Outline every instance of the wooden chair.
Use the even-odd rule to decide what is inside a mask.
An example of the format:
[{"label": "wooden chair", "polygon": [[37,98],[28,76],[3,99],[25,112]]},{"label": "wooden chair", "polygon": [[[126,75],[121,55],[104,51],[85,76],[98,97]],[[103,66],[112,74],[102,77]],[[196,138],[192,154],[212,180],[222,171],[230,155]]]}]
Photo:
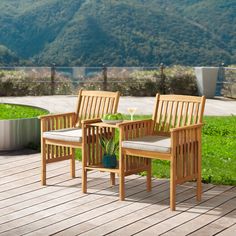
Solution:
[{"label": "wooden chair", "polygon": [[61,114],[40,116],[41,124],[41,144],[42,166],[42,170],[41,181],[42,185],[46,185],[46,164],[66,160],[71,160],[71,177],[74,178],[75,176],[75,148],[82,148],[84,139],[82,129],[82,123],[86,124],[90,122],[94,122],[100,118],[107,113],[116,113],[117,111],[119,99],[119,92],[90,91],[86,91],[80,90],[78,95],[78,99],[77,108],[75,112]]},{"label": "wooden chair", "polygon": [[[151,120],[136,121],[120,124],[122,141],[121,154],[123,162],[130,158],[138,158],[142,157],[155,159],[168,160],[170,161],[170,206],[171,210],[175,210],[176,205],[175,201],[176,189],[176,185],[192,180],[197,180],[197,200],[201,200],[201,136],[202,120],[205,103],[205,97],[200,97],[176,95],[162,95],[156,94],[156,103],[152,118]],[[147,185],[151,190],[151,177],[147,179]]]}]

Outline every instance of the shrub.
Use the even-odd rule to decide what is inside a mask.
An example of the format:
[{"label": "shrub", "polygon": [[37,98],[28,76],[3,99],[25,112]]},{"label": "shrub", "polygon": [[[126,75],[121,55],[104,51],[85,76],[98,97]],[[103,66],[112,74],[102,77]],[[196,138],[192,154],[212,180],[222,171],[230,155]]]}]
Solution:
[{"label": "shrub", "polygon": [[[2,70],[0,72],[0,96],[20,96],[31,95],[35,96],[42,95],[47,95],[51,94],[51,78],[50,71],[43,69],[38,70],[34,69],[30,69],[28,70],[18,70],[20,71]],[[73,87],[71,81],[59,74],[57,74],[56,77],[55,90],[55,94],[71,94]]]},{"label": "shrub", "polygon": [[[160,74],[160,70],[141,70],[134,68],[108,68],[107,90],[112,91],[120,91],[123,96],[153,96],[157,93],[194,95],[198,95],[195,75],[192,67],[175,66],[164,68],[164,74]],[[0,96],[12,96],[35,95],[51,95],[51,87],[50,70],[43,68],[33,68],[29,70],[11,71],[0,71]],[[96,71],[89,76],[82,77],[83,81],[73,86],[71,80],[59,73],[56,73],[55,80],[55,94],[68,94],[77,93],[78,87],[90,90],[103,90],[103,76],[101,71],[99,72]]]},{"label": "shrub", "polygon": [[156,70],[148,71],[142,71],[136,72],[132,74],[132,80],[137,82],[132,84],[128,88],[130,95],[141,96],[153,96],[157,93],[166,94],[175,94],[194,95],[198,94],[197,88],[196,79],[193,69],[190,67],[177,66],[173,66],[165,69],[163,75],[161,75],[160,71]]},{"label": "shrub", "polygon": [[[225,72],[225,83],[223,85],[222,94],[226,97],[232,98],[236,98],[236,69],[235,71],[236,65],[230,65],[229,68],[225,69],[224,74]],[[234,68],[235,69],[230,69],[230,68]]]},{"label": "shrub", "polygon": [[177,94],[190,95],[198,95],[198,93],[196,81],[196,77],[192,67],[174,66],[166,69],[165,72],[167,83],[166,82],[168,90],[167,93]]}]

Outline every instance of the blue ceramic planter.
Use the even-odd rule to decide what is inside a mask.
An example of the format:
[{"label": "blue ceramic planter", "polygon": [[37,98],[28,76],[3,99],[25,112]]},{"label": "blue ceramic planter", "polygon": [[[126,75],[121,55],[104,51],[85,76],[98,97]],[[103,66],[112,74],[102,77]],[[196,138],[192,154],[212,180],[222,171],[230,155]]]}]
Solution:
[{"label": "blue ceramic planter", "polygon": [[111,155],[113,156],[108,155],[104,155],[102,161],[104,167],[107,168],[116,168],[117,164],[117,162],[116,155]]}]

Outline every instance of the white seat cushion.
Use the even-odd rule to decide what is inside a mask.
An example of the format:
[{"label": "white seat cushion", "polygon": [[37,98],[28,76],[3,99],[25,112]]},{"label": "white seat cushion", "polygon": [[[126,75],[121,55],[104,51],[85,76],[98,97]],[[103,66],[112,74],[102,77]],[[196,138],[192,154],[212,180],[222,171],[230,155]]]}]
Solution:
[{"label": "white seat cushion", "polygon": [[72,142],[82,142],[82,129],[75,128],[72,128],[68,129],[63,129],[51,131],[45,132],[43,134],[43,138],[46,138],[56,140]]},{"label": "white seat cushion", "polygon": [[148,151],[158,152],[165,153],[170,153],[171,149],[171,141],[170,137],[158,136],[146,136],[144,137],[138,138],[122,142],[122,146],[123,148],[127,148],[139,150]]}]

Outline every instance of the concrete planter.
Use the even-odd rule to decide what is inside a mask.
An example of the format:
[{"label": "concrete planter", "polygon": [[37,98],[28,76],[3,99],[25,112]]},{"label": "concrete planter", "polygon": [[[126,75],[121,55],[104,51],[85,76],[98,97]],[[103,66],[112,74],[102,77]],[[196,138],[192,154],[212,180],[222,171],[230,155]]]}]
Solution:
[{"label": "concrete planter", "polygon": [[[0,151],[5,151],[22,149],[32,143],[32,144],[37,145],[40,143],[40,122],[37,117],[33,118],[18,119],[6,120],[0,120]],[[18,104],[13,104],[16,105],[20,105]],[[37,107],[32,107],[35,108],[39,108]]]},{"label": "concrete planter", "polygon": [[205,95],[207,99],[208,98],[212,98],[215,96],[218,73],[219,68],[217,67],[195,67],[195,71],[197,80],[197,84],[199,93],[199,95]]}]

